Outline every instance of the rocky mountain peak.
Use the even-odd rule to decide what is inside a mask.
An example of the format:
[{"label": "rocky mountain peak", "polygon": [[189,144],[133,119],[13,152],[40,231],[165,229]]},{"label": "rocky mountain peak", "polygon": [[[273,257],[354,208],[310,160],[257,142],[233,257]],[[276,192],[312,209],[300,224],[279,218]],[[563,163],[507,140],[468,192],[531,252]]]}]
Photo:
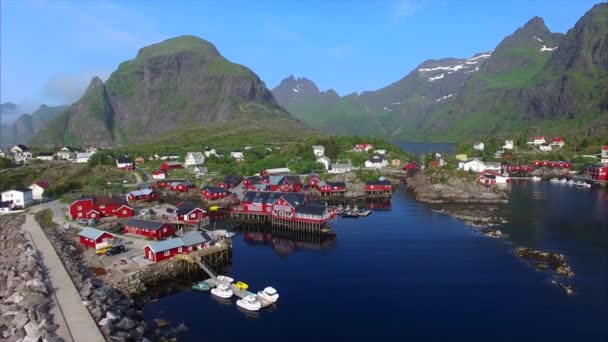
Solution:
[{"label": "rocky mountain peak", "polygon": [[165,40],[159,43],[153,44],[140,49],[137,54],[136,58],[147,58],[156,56],[177,54],[184,52],[194,52],[198,54],[204,55],[210,58],[214,58],[221,57],[221,55],[215,46],[211,43],[199,37],[191,35],[184,35]]}]

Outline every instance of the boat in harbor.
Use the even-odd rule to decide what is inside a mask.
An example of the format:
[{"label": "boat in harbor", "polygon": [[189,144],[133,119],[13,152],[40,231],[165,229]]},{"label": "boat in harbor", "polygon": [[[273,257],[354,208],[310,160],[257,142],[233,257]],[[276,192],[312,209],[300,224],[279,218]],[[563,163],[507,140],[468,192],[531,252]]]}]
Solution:
[{"label": "boat in harbor", "polygon": [[232,290],[228,285],[224,284],[220,284],[215,288],[211,289],[210,293],[221,298],[231,298],[234,294]]},{"label": "boat in harbor", "polygon": [[558,181],[561,183],[567,183],[568,180],[566,178],[562,178]]},{"label": "boat in harbor", "polygon": [[222,275],[218,275],[220,276],[217,276],[217,280],[224,283],[230,284],[235,281],[234,280],[234,279],[230,277]]},{"label": "boat in harbor", "polygon": [[558,183],[560,182],[558,178],[552,178],[551,177],[550,182],[554,183]]},{"label": "boat in harbor", "polygon": [[538,182],[536,181],[540,181],[542,180],[541,177],[536,176],[532,176],[534,177],[531,177],[531,181]]},{"label": "boat in harbor", "polygon": [[262,291],[258,291],[257,296],[260,298],[268,301],[274,303],[278,300],[279,296],[278,292],[272,287],[267,287]]},{"label": "boat in harbor", "polygon": [[370,215],[371,215],[372,211],[371,210],[362,208],[362,209],[359,210],[358,213],[359,216],[366,217]]},{"label": "boat in harbor", "polygon": [[237,299],[236,305],[246,310],[253,311],[257,311],[261,309],[261,305],[260,301],[254,296],[252,295],[248,295],[242,299],[238,300]]},{"label": "boat in harbor", "polygon": [[214,287],[213,285],[205,281],[200,281],[200,282],[193,284],[192,289],[196,291],[199,291],[204,292],[208,291]]},{"label": "boat in harbor", "polygon": [[358,218],[359,216],[359,215],[358,211],[350,210],[349,211],[345,211],[342,215],[343,218]]},{"label": "boat in harbor", "polygon": [[575,181],[571,179],[566,183],[569,185],[574,185],[575,183]]},{"label": "boat in harbor", "polygon": [[242,290],[247,290],[249,288],[248,284],[245,283],[241,281],[239,281],[235,283],[234,286]]},{"label": "boat in harbor", "polygon": [[587,188],[591,188],[591,184],[585,182],[579,181],[580,182],[576,182],[573,184],[577,187]]}]

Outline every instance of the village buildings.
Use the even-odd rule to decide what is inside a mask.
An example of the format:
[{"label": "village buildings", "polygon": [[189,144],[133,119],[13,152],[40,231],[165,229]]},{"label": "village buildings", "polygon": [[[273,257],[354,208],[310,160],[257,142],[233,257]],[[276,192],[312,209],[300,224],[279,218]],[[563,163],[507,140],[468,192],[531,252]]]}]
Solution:
[{"label": "village buildings", "polygon": [[184,165],[187,167],[200,165],[204,163],[205,161],[205,156],[200,152],[187,152],[187,153],[184,160]]},{"label": "village buildings", "polygon": [[503,149],[508,150],[512,150],[514,147],[514,141],[512,140],[505,140],[505,144],[503,145]]},{"label": "village buildings", "polygon": [[244,153],[241,151],[232,151],[234,152],[230,152],[230,156],[237,161],[244,161],[245,159]]},{"label": "village buildings", "polygon": [[325,150],[324,146],[320,145],[312,145],[313,153],[316,157],[323,157],[325,154]]},{"label": "village buildings", "polygon": [[144,248],[144,257],[154,262],[158,262],[169,259],[179,254],[185,254],[208,247],[212,240],[210,236],[203,232],[188,232],[179,237],[174,238],[146,245]]},{"label": "village buildings", "polygon": [[154,201],[158,199],[158,195],[156,191],[153,189],[147,188],[143,188],[145,189],[140,189],[129,192],[127,196],[129,202],[134,202],[139,201],[146,202],[150,201]]},{"label": "village buildings", "polygon": [[608,163],[608,146],[602,146],[601,149],[601,163]]},{"label": "village buildings", "polygon": [[546,141],[544,137],[542,136],[534,136],[531,143],[535,145],[541,145],[546,144]]},{"label": "village buildings", "polygon": [[112,244],[115,238],[115,236],[109,232],[89,227],[87,227],[78,232],[79,240],[80,244],[93,249],[97,250],[105,247]]},{"label": "village buildings", "polygon": [[201,196],[206,200],[219,200],[224,198],[228,196],[230,193],[226,188],[210,186],[206,186],[201,189]]},{"label": "village buildings", "polygon": [[116,164],[118,168],[124,170],[131,171],[135,170],[135,166],[131,158],[127,156],[120,156],[116,158]]},{"label": "village buildings", "polygon": [[75,162],[78,163],[85,163],[89,162],[90,158],[94,155],[95,152],[76,152],[75,158]]},{"label": "village buildings", "polygon": [[353,150],[357,152],[367,152],[373,149],[373,145],[372,144],[364,143],[358,143],[360,144],[356,144]]},{"label": "village buildings", "polygon": [[10,213],[10,204],[12,204],[8,201],[0,201],[0,214],[6,214]]},{"label": "village buildings", "polygon": [[387,160],[382,156],[380,156],[376,155],[370,159],[365,162],[365,167],[368,168],[372,168],[379,169],[383,168],[388,167],[389,164]]},{"label": "village buildings", "polygon": [[37,160],[49,161],[53,161],[55,157],[53,152],[40,152],[36,157]]},{"label": "village buildings", "polygon": [[316,161],[321,164],[322,164],[324,168],[326,171],[330,169],[331,165],[331,161],[329,157],[325,156],[320,156],[322,157],[318,157]]},{"label": "village buildings", "polygon": [[56,155],[58,160],[71,160],[75,159],[76,154],[76,150],[73,147],[69,146],[64,146],[58,151],[57,151]]},{"label": "village buildings", "polygon": [[190,202],[185,201],[178,204],[175,212],[176,214],[176,219],[181,222],[192,223],[197,223],[201,221],[207,217],[207,212],[191,203]]},{"label": "village buildings", "polygon": [[25,187],[18,187],[11,190],[5,191],[1,193],[1,202],[9,202],[9,207],[12,209],[23,209],[29,206],[33,201],[33,196],[32,189]]},{"label": "village buildings", "polygon": [[315,184],[317,189],[322,196],[328,196],[343,195],[347,192],[346,182],[334,182],[326,181],[328,182],[319,181]]},{"label": "village buildings", "polygon": [[459,163],[459,169],[466,171],[481,172],[485,170],[485,164],[482,160],[475,158],[474,159],[470,159],[466,161],[462,162]]},{"label": "village buildings", "polygon": [[127,234],[131,234],[147,238],[156,240],[160,240],[172,237],[174,233],[174,227],[169,223],[164,222],[160,221],[152,221],[133,218],[128,221],[124,227],[123,232]]},{"label": "village buildings", "polygon": [[554,148],[563,148],[565,144],[565,142],[563,138],[561,137],[555,137],[551,139],[553,140],[552,141],[550,145]]},{"label": "village buildings", "polygon": [[27,164],[32,158],[32,154],[30,150],[27,146],[20,144],[16,144],[18,145],[13,145],[9,150],[11,158],[13,159],[14,163],[19,164]]},{"label": "village buildings", "polygon": [[343,161],[345,160],[339,160],[339,161],[333,164],[331,164],[331,167],[328,171],[328,173],[333,174],[339,174],[351,172],[354,168],[349,160]]},{"label": "village buildings", "polygon": [[167,174],[167,172],[166,171],[161,169],[156,169],[158,170],[154,170],[152,174],[152,178],[158,180],[162,180],[166,178]]},{"label": "village buildings", "polygon": [[166,172],[168,172],[172,170],[179,169],[183,168],[182,163],[181,163],[177,161],[168,161],[161,163],[160,168],[160,169]]},{"label": "village buildings", "polygon": [[128,204],[124,197],[116,197],[98,196],[94,197],[89,196],[83,197],[77,199],[68,206],[69,215],[72,220],[79,219],[99,219],[105,217],[113,217],[124,218],[133,216],[133,209]]},{"label": "village buildings", "polygon": [[35,200],[42,200],[44,191],[49,188],[49,183],[44,181],[38,181],[29,186],[29,187],[32,191],[32,198]]},{"label": "village buildings", "polygon": [[484,151],[485,146],[483,142],[475,142],[473,146],[473,149],[479,151]]}]

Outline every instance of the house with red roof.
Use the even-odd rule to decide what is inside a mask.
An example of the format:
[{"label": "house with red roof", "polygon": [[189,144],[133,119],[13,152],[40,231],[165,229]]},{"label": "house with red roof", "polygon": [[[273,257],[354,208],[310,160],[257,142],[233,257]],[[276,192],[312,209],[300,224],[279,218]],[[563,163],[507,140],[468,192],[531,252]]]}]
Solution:
[{"label": "house with red roof", "polygon": [[555,137],[551,139],[553,140],[552,141],[550,145],[554,148],[563,148],[565,144],[564,139],[561,137]]},{"label": "house with red roof", "polygon": [[101,230],[89,227],[86,227],[79,232],[79,240],[80,244],[90,248],[98,249],[102,248],[111,244],[115,237],[114,235],[106,231]]},{"label": "house with red roof", "polygon": [[128,204],[124,197],[90,196],[85,196],[77,199],[68,206],[68,211],[72,220],[79,219],[99,219],[105,217],[110,217],[114,216],[119,218],[132,217],[134,212],[132,208]]},{"label": "house with red roof", "polygon": [[354,151],[361,152],[367,152],[372,149],[373,149],[373,145],[372,144],[364,143],[358,143],[360,144],[356,144],[354,148]]},{"label": "house with red roof", "polygon": [[542,136],[534,136],[533,139],[532,143],[535,145],[541,145],[546,144],[546,141],[544,137]]},{"label": "house with red roof", "polygon": [[29,186],[29,187],[32,191],[32,198],[35,200],[42,200],[44,191],[50,187],[49,182],[43,181],[38,181]]}]

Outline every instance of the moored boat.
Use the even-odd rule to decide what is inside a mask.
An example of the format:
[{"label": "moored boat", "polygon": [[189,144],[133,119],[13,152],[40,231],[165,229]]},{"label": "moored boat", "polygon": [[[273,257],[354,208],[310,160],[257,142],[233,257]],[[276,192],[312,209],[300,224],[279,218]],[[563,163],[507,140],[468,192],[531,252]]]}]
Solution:
[{"label": "moored boat", "polygon": [[358,215],[361,216],[365,217],[369,216],[372,212],[371,210],[367,209],[361,209],[358,211]]},{"label": "moored boat", "polygon": [[278,300],[279,296],[278,292],[272,287],[265,287],[263,291],[259,291],[256,295],[260,298],[268,301],[274,303]]},{"label": "moored boat", "polygon": [[536,176],[532,176],[534,177],[531,177],[531,181],[536,181],[534,182],[538,181],[541,181],[541,177]]},{"label": "moored boat", "polygon": [[261,305],[260,301],[253,295],[249,295],[236,302],[237,306],[250,311],[256,311],[260,310],[261,306]]},{"label": "moored boat", "polygon": [[552,178],[551,177],[550,182],[555,183],[559,183],[559,179],[557,178]]},{"label": "moored boat", "polygon": [[234,286],[242,290],[247,290],[249,286],[245,283],[241,281],[239,281],[235,283]]},{"label": "moored boat", "polygon": [[234,280],[234,279],[230,277],[222,275],[218,275],[220,276],[217,276],[217,280],[219,280],[221,282],[229,284],[235,281]]},{"label": "moored boat", "polygon": [[342,215],[343,218],[358,218],[359,216],[358,211],[350,210],[349,211],[345,211]]},{"label": "moored boat", "polygon": [[233,293],[232,289],[230,289],[228,285],[224,284],[220,284],[215,288],[211,289],[211,293],[216,296],[227,299],[232,297],[234,293]]},{"label": "moored boat", "polygon": [[210,290],[214,286],[211,284],[206,282],[206,281],[203,281],[193,284],[192,289],[198,291],[205,292]]},{"label": "moored boat", "polygon": [[567,183],[567,179],[566,178],[562,178],[558,181],[561,183]]}]

